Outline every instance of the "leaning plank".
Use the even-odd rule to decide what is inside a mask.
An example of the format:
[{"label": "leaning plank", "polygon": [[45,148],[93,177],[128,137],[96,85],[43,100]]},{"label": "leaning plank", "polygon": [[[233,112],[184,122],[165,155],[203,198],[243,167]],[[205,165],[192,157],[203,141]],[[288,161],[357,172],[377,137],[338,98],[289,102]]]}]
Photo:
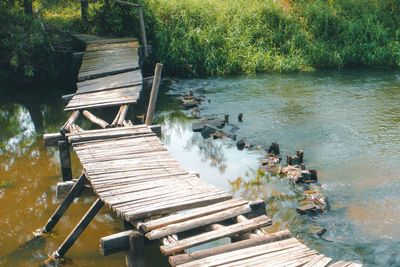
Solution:
[{"label": "leaning plank", "polygon": [[82,113],[86,118],[87,118],[94,123],[99,125],[99,126],[103,128],[107,128],[109,125],[108,123],[101,119],[97,117],[88,111],[86,110],[82,111]]},{"label": "leaning plank", "polygon": [[178,233],[197,228],[213,223],[223,221],[235,217],[239,215],[244,214],[251,212],[251,207],[247,204],[241,206],[222,211],[202,217],[197,218],[190,220],[174,224],[158,229],[153,230],[145,235],[148,239],[152,240],[160,238],[166,236]]},{"label": "leaning plank", "polygon": [[211,256],[202,258],[197,260],[188,262],[183,264],[178,264],[177,266],[187,267],[202,266],[209,266],[227,263],[228,260],[232,262],[255,257],[261,255],[267,255],[274,256],[291,251],[297,250],[306,248],[295,238],[292,238],[281,241],[254,246],[244,248],[223,253],[216,254]]},{"label": "leaning plank", "polygon": [[193,252],[186,254],[180,254],[173,256],[169,257],[169,261],[172,266],[176,266],[196,260],[202,259],[208,257],[217,255],[233,251],[270,243],[276,242],[282,240],[288,239],[292,236],[289,230],[284,230],[279,232],[273,233],[269,235],[260,236],[253,238],[237,242],[231,243],[221,246],[203,250]]},{"label": "leaning plank", "polygon": [[60,131],[60,133],[64,135],[66,132],[70,132],[70,128],[75,122],[79,116],[80,112],[81,111],[76,110],[72,112],[69,118],[65,124],[62,127]]},{"label": "leaning plank", "polygon": [[147,232],[148,232],[154,229],[163,227],[167,225],[182,222],[186,220],[194,219],[199,217],[204,216],[235,207],[237,207],[248,203],[249,202],[241,198],[237,198],[219,203],[201,208],[196,209],[182,213],[172,215],[148,221],[142,224],[142,229]]},{"label": "leaning plank", "polygon": [[198,235],[199,236],[190,237],[168,245],[161,246],[160,248],[163,253],[168,255],[177,252],[184,250],[188,248],[196,246],[225,237],[231,236],[236,234],[240,234],[246,232],[259,228],[267,226],[272,224],[272,220],[264,215],[245,222],[232,225],[213,231]]}]

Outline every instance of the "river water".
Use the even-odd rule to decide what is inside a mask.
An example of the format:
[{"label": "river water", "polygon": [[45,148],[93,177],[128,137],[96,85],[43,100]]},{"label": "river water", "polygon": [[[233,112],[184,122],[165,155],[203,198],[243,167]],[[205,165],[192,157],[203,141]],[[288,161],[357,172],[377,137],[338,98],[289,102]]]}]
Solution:
[{"label": "river water", "polygon": [[[164,84],[158,101],[156,118],[163,126],[163,142],[186,169],[198,171],[203,179],[238,196],[249,198],[261,197],[266,200],[268,213],[275,223],[266,230],[272,232],[287,228],[309,246],[335,259],[353,260],[372,266],[400,266],[400,193],[400,134],[400,73],[390,70],[347,70],[316,71],[311,73],[275,74],[199,79],[174,79]],[[37,266],[46,259],[48,254],[56,249],[94,200],[94,196],[83,196],[76,200],[55,229],[55,233],[45,239],[29,242],[32,231],[43,226],[59,203],[55,196],[55,186],[60,176],[57,149],[44,147],[41,138],[43,132],[57,132],[66,119],[59,96],[67,91],[49,89],[46,97],[38,97],[30,87],[23,95],[12,93],[12,97],[0,102],[0,266]],[[204,139],[200,134],[191,132],[191,124],[196,120],[180,106],[179,97],[190,89],[205,100],[199,107],[201,117],[221,117],[229,113],[231,124],[239,125],[238,138],[262,148],[274,141],[280,143],[282,156],[300,149],[304,150],[306,168],[317,168],[324,194],[329,196],[331,211],[315,217],[298,215],[294,210],[299,204],[300,188],[292,186],[282,178],[266,176],[257,171],[263,152],[258,149],[238,151],[235,142],[229,139],[220,140]],[[98,238],[123,230],[123,226],[119,218],[103,208],[68,253],[65,264],[69,266],[124,265],[123,253],[104,257],[98,253]],[[150,266],[167,266],[156,246],[145,251]],[[323,226],[327,231],[321,238],[309,232],[315,226]],[[73,166],[75,177],[80,173],[79,162],[73,157]],[[238,122],[236,118],[239,113],[244,113],[244,122]]]}]

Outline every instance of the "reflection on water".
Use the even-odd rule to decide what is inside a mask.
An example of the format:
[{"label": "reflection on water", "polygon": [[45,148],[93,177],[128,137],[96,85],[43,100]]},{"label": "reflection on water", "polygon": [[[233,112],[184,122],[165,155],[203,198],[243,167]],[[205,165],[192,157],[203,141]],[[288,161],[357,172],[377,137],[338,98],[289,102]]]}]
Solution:
[{"label": "reflection on water", "polygon": [[[53,88],[35,93],[38,89],[34,88],[21,89],[24,93],[4,89],[0,90],[0,144],[0,266],[38,266],[59,246],[95,199],[91,197],[82,197],[77,199],[60,221],[52,235],[46,238],[29,242],[32,237],[32,232],[45,224],[59,203],[55,197],[55,185],[60,179],[60,170],[58,158],[58,151],[54,148],[44,148],[42,138],[43,132],[57,132],[67,118],[64,112],[60,96],[66,91],[60,90],[55,92]],[[107,209],[103,209],[78,240],[68,253],[66,266],[98,266],[100,261],[103,265],[124,266],[124,258],[122,254],[106,257],[100,255],[98,249],[98,240],[103,236],[114,233],[123,229],[121,222],[111,213]],[[79,173],[79,164],[74,156],[72,162],[75,176]]]},{"label": "reflection on water", "polygon": [[[265,180],[261,183],[243,183],[239,193],[245,196],[263,197],[270,206],[274,221],[282,224],[278,227],[289,227],[303,240],[331,257],[359,260],[367,264],[385,266],[400,265],[400,258],[397,254],[400,243],[399,219],[400,209],[399,189],[400,157],[400,74],[390,70],[348,70],[334,71],[330,70],[310,73],[257,75],[252,77],[241,76],[224,78],[177,80],[172,84],[172,94],[182,93],[191,88],[196,94],[203,94],[208,101],[204,101],[200,108],[203,116],[222,116],[228,114],[235,119],[240,112],[244,113],[244,123],[235,122],[242,128],[237,132],[239,138],[247,137],[248,142],[265,145],[275,141],[280,142],[282,154],[292,153],[299,149],[304,149],[307,168],[317,168],[324,191],[328,196],[332,207],[331,211],[318,217],[306,219],[292,212],[297,203],[292,198],[296,190],[287,185],[274,181]],[[246,182],[257,179],[257,172],[242,164],[241,172],[226,179],[233,181],[240,176]],[[329,229],[322,240],[306,234],[311,225],[319,225]],[[249,172],[249,176],[243,175],[243,168]],[[230,162],[227,158],[225,164],[229,170]],[[243,153],[237,158],[248,158]],[[224,187],[232,189],[235,185]]]},{"label": "reflection on water", "polygon": [[[185,169],[198,171],[203,179],[238,196],[249,198],[261,197],[266,200],[268,212],[275,224],[266,230],[272,232],[288,227],[308,245],[335,259],[358,260],[367,264],[382,266],[400,266],[400,230],[399,164],[400,154],[400,74],[390,71],[364,71],[344,70],[309,73],[259,75],[251,77],[242,76],[223,78],[176,80],[169,87],[164,86],[157,104],[157,117],[163,126],[163,141]],[[13,266],[37,266],[58,247],[94,200],[94,197],[82,197],[76,200],[57,226],[54,236],[26,244],[33,230],[43,226],[58,204],[55,198],[55,185],[60,179],[57,149],[44,147],[41,138],[42,132],[57,132],[66,119],[60,99],[61,92],[50,90],[45,97],[34,93],[10,96],[1,91],[0,118],[0,265]],[[300,216],[294,210],[301,198],[300,192],[285,180],[258,171],[258,160],[263,154],[259,151],[237,151],[234,141],[203,139],[199,133],[191,133],[192,120],[183,114],[176,96],[189,89],[206,97],[200,108],[203,116],[222,116],[229,113],[231,122],[239,126],[238,138],[246,137],[249,143],[265,145],[275,141],[280,142],[282,155],[304,149],[306,168],[317,168],[324,192],[330,199],[331,211],[315,218]],[[121,220],[104,208],[68,252],[66,266],[93,266],[100,265],[125,266],[123,254],[101,257],[98,251],[98,238],[123,230]],[[166,259],[156,247],[145,250],[150,266],[166,266]],[[324,226],[328,231],[321,239],[308,232],[313,225]],[[80,172],[78,160],[73,156],[73,168],[76,176]],[[244,121],[240,123],[234,120],[240,112],[244,114]]]}]

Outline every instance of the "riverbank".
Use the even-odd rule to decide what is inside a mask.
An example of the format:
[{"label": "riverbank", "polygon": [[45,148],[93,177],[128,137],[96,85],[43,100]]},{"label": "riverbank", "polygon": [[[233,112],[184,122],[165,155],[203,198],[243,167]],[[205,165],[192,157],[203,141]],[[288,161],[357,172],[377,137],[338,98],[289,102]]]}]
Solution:
[{"label": "riverbank", "polygon": [[[395,1],[389,0],[375,2],[367,0],[335,1],[291,1],[287,0],[269,1],[235,1],[231,0],[215,1],[180,1],[147,0],[142,1],[149,44],[153,46],[153,53],[144,66],[149,66],[156,62],[163,62],[165,73],[181,76],[222,75],[240,73],[247,73],[309,71],[324,67],[342,68],[346,66],[399,67],[400,61],[400,15]],[[50,74],[55,77],[63,72],[59,65],[51,63],[52,42],[57,42],[56,38],[50,36],[53,29],[121,36],[141,36],[136,27],[131,27],[139,22],[136,12],[121,6],[111,1],[109,5],[99,2],[90,3],[87,20],[80,19],[80,3],[76,2],[54,1],[50,3],[37,2],[35,8],[38,13],[33,17],[40,17],[27,27],[29,18],[20,15],[13,17],[13,13],[22,13],[21,8],[7,9],[2,9],[1,17],[3,30],[0,36],[2,40],[15,40],[11,43],[2,43],[4,54],[1,59],[10,70],[18,68],[25,78],[32,78],[36,74]],[[47,64],[35,64],[40,60],[47,59]],[[9,38],[9,32],[21,38]],[[34,53],[39,47],[45,48],[38,53]],[[46,67],[43,72],[41,65]]]}]

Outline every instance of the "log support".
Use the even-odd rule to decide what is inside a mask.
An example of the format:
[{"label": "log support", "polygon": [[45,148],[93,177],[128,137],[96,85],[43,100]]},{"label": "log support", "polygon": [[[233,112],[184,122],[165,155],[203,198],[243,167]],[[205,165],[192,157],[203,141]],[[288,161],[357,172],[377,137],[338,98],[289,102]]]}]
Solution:
[{"label": "log support", "polygon": [[69,143],[66,141],[58,141],[59,152],[59,156],[60,160],[62,177],[63,181],[68,181],[72,179],[72,174],[71,163],[70,154]]},{"label": "log support", "polygon": [[81,112],[83,113],[82,114],[88,119],[92,122],[98,125],[103,128],[110,128],[110,125],[108,123],[101,119],[97,117],[93,114],[90,112],[86,110],[85,110]]},{"label": "log support", "polygon": [[144,57],[147,58],[148,56],[148,51],[146,35],[145,29],[145,25],[143,15],[142,7],[140,5],[138,8],[138,14],[140,26],[141,31],[142,43],[144,53]]},{"label": "log support", "polygon": [[78,238],[88,225],[93,219],[102,207],[105,204],[100,200],[102,199],[98,198],[86,213],[79,223],[77,225],[58,249],[52,254],[51,258],[54,259],[58,259],[63,257],[76,240]]},{"label": "log support", "polygon": [[150,125],[151,125],[155,108],[156,103],[157,99],[158,91],[161,79],[162,67],[164,66],[160,63],[157,63],[155,70],[155,78],[154,78],[151,92],[149,105],[148,108],[146,115],[146,119],[145,124]]},{"label": "log support", "polygon": [[85,174],[82,174],[78,180],[73,186],[63,201],[51,217],[45,226],[41,229],[40,233],[46,233],[51,231],[55,226],[63,215],[74,199],[74,198],[78,196],[83,189],[84,185],[87,181]]},{"label": "log support", "polygon": [[146,266],[144,254],[144,241],[145,239],[143,234],[138,231],[132,230],[129,235],[129,248],[127,252],[126,253],[126,263],[128,267],[144,267]]},{"label": "log support", "polygon": [[81,4],[81,16],[83,20],[87,20],[88,8],[88,0],[80,0]]}]

